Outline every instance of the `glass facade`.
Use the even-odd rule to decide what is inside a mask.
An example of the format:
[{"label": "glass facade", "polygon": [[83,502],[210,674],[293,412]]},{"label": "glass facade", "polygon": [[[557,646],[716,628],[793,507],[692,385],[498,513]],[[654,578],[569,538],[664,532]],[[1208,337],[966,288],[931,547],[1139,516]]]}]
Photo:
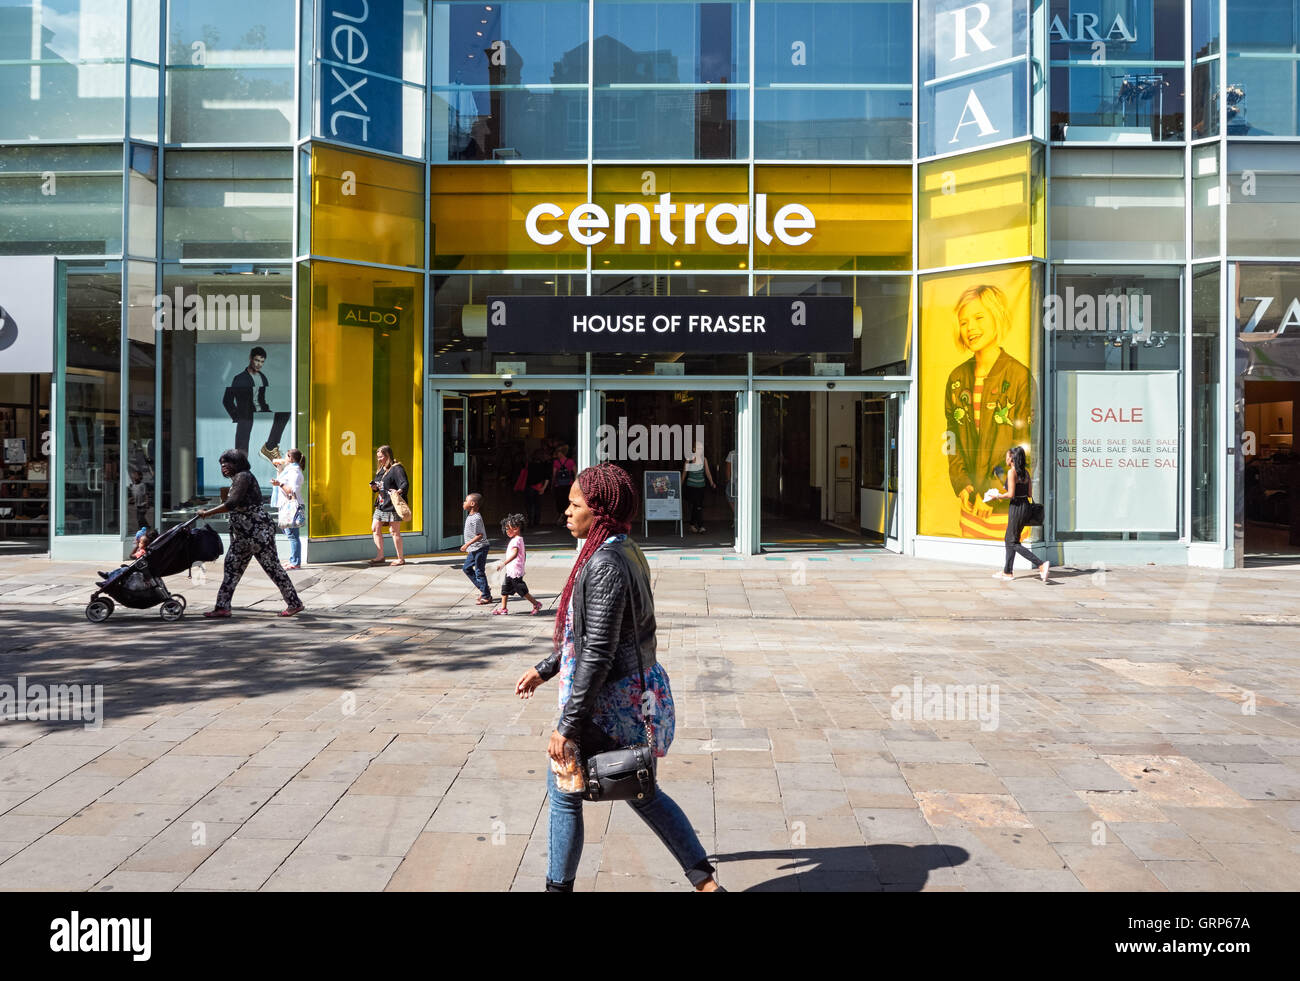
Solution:
[{"label": "glass facade", "polygon": [[[1023,444],[1049,508],[1043,539],[1066,555],[1119,557],[1152,547],[1160,560],[1240,560],[1244,547],[1230,513],[1247,495],[1242,458],[1225,454],[1247,424],[1236,405],[1283,405],[1291,379],[1300,261],[1300,0],[632,0],[295,0],[0,0],[0,257],[56,256],[58,357],[54,374],[13,390],[54,389],[51,541],[56,551],[92,539],[124,544],[137,526],[178,523],[221,493],[214,457],[231,445],[246,449],[266,490],[272,454],[297,444],[307,455],[309,538],[325,556],[367,549],[373,449],[391,444],[412,478],[410,531],[430,550],[442,545],[461,481],[488,480],[506,507],[519,463],[567,438],[581,463],[594,462],[598,426],[637,405],[674,424],[705,426],[711,466],[736,478],[707,520],[737,528],[719,543],[751,552],[806,520],[865,530],[914,555],[976,555],[997,544],[1006,516],[982,502],[1007,448]],[[845,350],[689,349],[572,350],[494,337],[493,297],[595,298],[624,301],[843,298],[853,324]],[[1084,410],[1110,397],[1154,406],[1127,436]],[[1088,508],[1099,488],[1148,503],[1121,528]],[[1119,445],[1110,484],[1096,482],[1090,446]],[[1273,420],[1268,466],[1285,466],[1287,428]],[[264,399],[249,409],[238,392],[252,384]]]}]

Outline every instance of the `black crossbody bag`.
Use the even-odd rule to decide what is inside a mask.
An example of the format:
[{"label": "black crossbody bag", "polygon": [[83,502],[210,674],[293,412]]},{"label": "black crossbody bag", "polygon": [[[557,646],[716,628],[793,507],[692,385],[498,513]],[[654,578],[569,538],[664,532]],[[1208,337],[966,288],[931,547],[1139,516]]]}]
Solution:
[{"label": "black crossbody bag", "polygon": [[[653,736],[649,723],[644,714],[644,693],[650,689],[641,654],[634,593],[626,557],[620,554],[619,558],[622,575],[628,590],[628,597],[639,670],[643,685],[641,702],[638,707],[641,712],[645,744],[594,753],[584,760],[585,783],[584,799],[592,801],[607,801],[632,800],[649,802],[657,794],[656,773],[656,760],[653,750]],[[596,729],[595,725],[587,725],[586,730]],[[607,745],[609,741],[606,736],[602,741]]]}]

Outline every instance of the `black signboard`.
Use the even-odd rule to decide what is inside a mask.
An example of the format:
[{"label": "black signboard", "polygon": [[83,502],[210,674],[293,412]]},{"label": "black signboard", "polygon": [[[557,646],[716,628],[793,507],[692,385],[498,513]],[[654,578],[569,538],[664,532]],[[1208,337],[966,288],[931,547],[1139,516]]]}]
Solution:
[{"label": "black signboard", "polygon": [[525,353],[588,353],[697,352],[713,353],[843,353],[853,351],[853,305],[850,297],[627,297],[490,296],[487,311],[489,349]]}]

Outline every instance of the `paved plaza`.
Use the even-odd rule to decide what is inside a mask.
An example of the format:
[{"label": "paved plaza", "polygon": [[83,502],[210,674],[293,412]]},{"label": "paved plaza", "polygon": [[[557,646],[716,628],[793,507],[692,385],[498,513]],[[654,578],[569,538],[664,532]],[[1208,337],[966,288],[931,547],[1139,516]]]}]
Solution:
[{"label": "paved plaza", "polygon": [[[691,819],[729,890],[1300,890],[1300,565],[1228,571],[1157,567],[1057,570],[1046,587],[1023,570],[1015,583],[996,583],[987,570],[860,550],[751,557],[653,552],[660,658],[670,673],[679,717],[675,743],[660,767],[660,783]],[[494,617],[478,606],[454,554],[418,558],[402,568],[318,565],[293,574],[309,610],[297,619],[279,620],[280,597],[254,565],[235,595],[235,619],[206,622],[221,571],[209,565],[205,583],[168,580],[190,603],[184,620],[165,624],[154,611],[120,610],[98,627],[83,617],[96,566],[19,558],[0,559],[0,686],[103,685],[102,726],[27,718],[0,722],[0,890],[541,890],[546,864],[545,744],[557,711],[553,681],[526,703],[513,696],[514,680],[547,652],[553,617]],[[626,805],[588,805],[578,890],[688,890],[666,848]],[[527,581],[552,614],[574,553],[533,551]]]}]

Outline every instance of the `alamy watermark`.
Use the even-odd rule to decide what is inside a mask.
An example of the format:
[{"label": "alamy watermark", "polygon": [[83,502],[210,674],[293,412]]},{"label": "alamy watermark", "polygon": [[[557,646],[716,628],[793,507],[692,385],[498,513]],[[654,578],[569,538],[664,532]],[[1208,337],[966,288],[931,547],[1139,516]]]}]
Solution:
[{"label": "alamy watermark", "polygon": [[688,460],[692,458],[697,446],[702,446],[705,428],[701,425],[649,425],[635,424],[629,427],[627,417],[619,416],[617,426],[602,424],[598,431],[597,459],[602,460],[652,461],[675,460]]},{"label": "alamy watermark", "polygon": [[241,333],[243,341],[254,342],[260,338],[260,311],[261,297],[256,294],[185,294],[181,287],[176,287],[174,295],[158,294],[152,300],[154,330],[159,331],[225,331]]},{"label": "alamy watermark", "polygon": [[1043,301],[1043,326],[1046,331],[1065,331],[1130,333],[1143,342],[1150,342],[1152,327],[1152,294],[1107,293],[1103,294],[1077,294],[1073,287],[1067,287],[1063,295],[1049,294]]},{"label": "alamy watermark", "polygon": [[894,686],[890,693],[894,701],[891,707],[891,717],[896,720],[924,721],[978,721],[980,729],[985,732],[997,730],[999,725],[999,685],[954,685],[924,684],[921,676],[914,676],[911,686],[903,685]]},{"label": "alamy watermark", "polygon": [[29,684],[25,675],[19,675],[16,685],[0,684],[0,721],[81,721],[86,729],[100,730],[103,720],[103,684]]}]

